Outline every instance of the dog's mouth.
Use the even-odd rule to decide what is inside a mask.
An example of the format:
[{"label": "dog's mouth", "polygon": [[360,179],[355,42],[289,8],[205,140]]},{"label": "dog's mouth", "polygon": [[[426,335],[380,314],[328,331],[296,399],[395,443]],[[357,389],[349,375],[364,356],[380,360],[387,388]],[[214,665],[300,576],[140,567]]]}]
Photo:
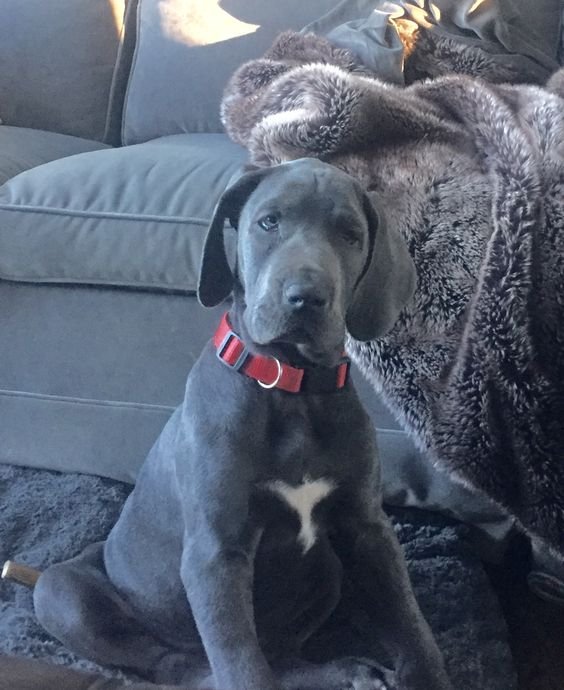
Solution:
[{"label": "dog's mouth", "polygon": [[343,345],[340,344],[331,350],[315,348],[315,345],[299,344],[296,348],[305,359],[317,365],[330,368],[337,366],[341,362],[343,355]]},{"label": "dog's mouth", "polygon": [[289,361],[295,363],[303,363],[302,360],[313,365],[327,367],[333,367],[339,364],[343,355],[343,347],[341,343],[330,349],[323,345],[319,348],[319,343],[315,343],[299,342],[281,337],[263,344],[264,347],[272,351],[275,356],[281,356]]},{"label": "dog's mouth", "polygon": [[330,329],[313,320],[305,323],[301,320],[292,320],[282,324],[274,324],[270,326],[258,323],[254,320],[253,324],[249,328],[249,333],[256,344],[272,352],[273,356],[285,355],[288,360],[297,359],[303,359],[312,364],[329,367],[336,366],[342,358],[344,335],[344,327],[342,334],[337,332],[336,329]]},{"label": "dog's mouth", "polygon": [[310,343],[315,339],[316,335],[311,327],[309,328],[300,323],[293,326],[285,328],[271,338],[263,344],[294,345],[293,346]]}]

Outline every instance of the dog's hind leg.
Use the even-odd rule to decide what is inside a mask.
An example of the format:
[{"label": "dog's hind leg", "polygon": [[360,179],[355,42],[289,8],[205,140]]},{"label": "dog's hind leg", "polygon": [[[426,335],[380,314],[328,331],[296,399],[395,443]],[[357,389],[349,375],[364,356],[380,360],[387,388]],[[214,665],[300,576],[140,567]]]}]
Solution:
[{"label": "dog's hind leg", "polygon": [[[181,676],[186,669],[179,668],[180,653],[175,655],[175,664],[171,665],[171,648],[152,634],[135,616],[106,575],[103,560],[103,541],[87,547],[79,556],[48,568],[39,577],[34,590],[34,603],[36,616],[43,627],[71,650],[102,665],[119,667],[130,670],[151,680],[159,668],[163,667],[162,677],[170,674]],[[190,663],[193,659],[187,658],[185,663]],[[168,682],[177,680],[172,677]]]}]

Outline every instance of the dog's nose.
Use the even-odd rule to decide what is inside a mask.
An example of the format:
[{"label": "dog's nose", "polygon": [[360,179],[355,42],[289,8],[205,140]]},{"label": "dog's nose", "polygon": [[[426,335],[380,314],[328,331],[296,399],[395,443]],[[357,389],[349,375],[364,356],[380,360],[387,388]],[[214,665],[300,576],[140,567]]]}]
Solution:
[{"label": "dog's nose", "polygon": [[311,308],[320,309],[325,307],[329,300],[329,296],[326,290],[321,286],[316,285],[310,282],[300,281],[291,281],[285,285],[283,291],[285,302],[291,309],[298,310],[306,308]]}]

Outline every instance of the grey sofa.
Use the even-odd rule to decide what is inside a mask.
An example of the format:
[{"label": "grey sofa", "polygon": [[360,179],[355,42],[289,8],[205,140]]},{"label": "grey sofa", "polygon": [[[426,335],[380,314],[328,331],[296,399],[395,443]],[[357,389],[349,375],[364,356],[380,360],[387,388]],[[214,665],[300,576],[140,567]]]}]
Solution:
[{"label": "grey sofa", "polygon": [[[264,0],[205,3],[210,16],[197,18],[203,3],[145,0],[124,6],[120,0],[61,0],[55,2],[5,0],[0,6],[0,269],[0,461],[18,465],[90,473],[131,481],[162,426],[182,397],[186,375],[215,326],[221,309],[206,311],[198,305],[194,293],[203,238],[213,206],[230,179],[244,163],[247,155],[221,132],[218,107],[223,85],[238,63],[262,53],[281,29],[300,27],[333,7],[335,0],[273,2]],[[363,386],[377,423],[383,456],[408,460],[416,451],[372,393]]]}]

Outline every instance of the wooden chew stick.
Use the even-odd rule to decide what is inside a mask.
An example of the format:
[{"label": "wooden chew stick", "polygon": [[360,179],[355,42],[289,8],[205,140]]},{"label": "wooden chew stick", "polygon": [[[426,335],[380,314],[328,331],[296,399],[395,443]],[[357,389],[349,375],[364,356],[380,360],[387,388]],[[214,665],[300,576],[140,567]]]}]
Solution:
[{"label": "wooden chew stick", "polygon": [[34,587],[41,573],[37,570],[29,566],[21,564],[9,560],[4,563],[1,575],[2,579],[12,580],[31,588]]}]

